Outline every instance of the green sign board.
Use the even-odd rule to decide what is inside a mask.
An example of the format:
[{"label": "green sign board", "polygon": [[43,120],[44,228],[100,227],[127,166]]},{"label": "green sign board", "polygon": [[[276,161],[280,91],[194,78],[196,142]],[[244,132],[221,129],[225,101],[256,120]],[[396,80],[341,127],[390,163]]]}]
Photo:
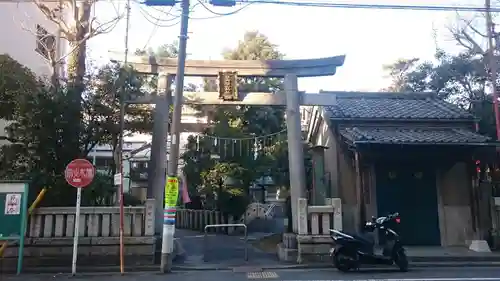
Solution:
[{"label": "green sign board", "polygon": [[15,242],[18,244],[18,258],[17,273],[20,274],[22,267],[22,263],[24,248],[24,241],[27,224],[27,215],[28,193],[29,185],[24,182],[12,182],[0,181],[0,240],[4,240],[4,243]]}]

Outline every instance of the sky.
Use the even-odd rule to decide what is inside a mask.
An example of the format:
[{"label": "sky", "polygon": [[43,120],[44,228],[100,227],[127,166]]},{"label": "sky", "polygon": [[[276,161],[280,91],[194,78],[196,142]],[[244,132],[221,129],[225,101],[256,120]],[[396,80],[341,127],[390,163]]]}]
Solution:
[{"label": "sky", "polygon": [[[257,30],[265,35],[290,59],[303,59],[342,55],[346,56],[345,64],[337,70],[337,75],[330,77],[306,78],[299,79],[299,90],[314,92],[321,90],[360,91],[377,91],[388,86],[390,81],[382,67],[402,58],[420,58],[424,60],[432,60],[437,46],[449,52],[459,52],[459,50],[446,28],[456,23],[458,14],[454,12],[343,9],[332,8],[295,7],[276,5],[253,4],[233,15],[214,18],[214,14],[210,13],[199,4],[194,7],[189,24],[188,59],[219,59],[223,49],[235,47],[246,31]],[[180,27],[177,20],[157,10],[167,11],[171,8],[148,7],[133,1],[131,8],[129,39],[129,49],[133,52],[136,48],[153,47],[172,42],[178,38]],[[108,51],[125,51],[125,20],[121,20],[112,32],[92,39],[89,44],[92,59],[99,62],[108,62]],[[95,11],[97,17],[104,21],[124,12],[125,0],[112,0],[105,2],[98,2]],[[481,6],[483,1],[435,0],[405,0],[404,5],[468,5]],[[209,6],[211,10],[220,13],[228,13],[239,8],[225,8]],[[367,0],[330,0],[337,3],[374,3]],[[380,0],[378,4],[402,4],[403,1]],[[473,17],[472,13],[460,12],[461,17]],[[175,15],[179,15],[179,5],[170,12]],[[197,0],[191,0],[193,6]],[[160,19],[151,18],[148,14]],[[201,19],[209,17],[213,19]]]}]

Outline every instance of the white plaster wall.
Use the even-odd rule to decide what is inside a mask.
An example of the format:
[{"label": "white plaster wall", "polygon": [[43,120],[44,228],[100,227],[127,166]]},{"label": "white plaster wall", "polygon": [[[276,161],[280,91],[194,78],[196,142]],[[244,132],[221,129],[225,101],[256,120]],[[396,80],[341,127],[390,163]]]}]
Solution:
[{"label": "white plaster wall", "polygon": [[[0,28],[4,36],[0,36],[0,54],[8,54],[22,64],[30,68],[36,74],[40,76],[51,75],[51,69],[45,58],[44,58],[35,51],[36,47],[36,25],[40,24],[50,33],[57,35],[58,29],[56,25],[45,18],[43,14],[38,9],[34,3],[28,2],[12,3],[0,2]],[[46,5],[56,5],[50,2]],[[62,44],[62,48],[64,49],[66,44]],[[64,50],[59,51],[64,53]]]},{"label": "white plaster wall", "polygon": [[[56,35],[58,30],[56,25],[45,18],[43,14],[38,9],[35,4],[28,2],[20,2],[14,3],[0,2],[0,29],[3,36],[0,36],[0,54],[7,54],[20,63],[28,67],[38,76],[49,76],[51,73],[51,69],[46,59],[44,58],[35,51],[36,47],[36,25],[40,24],[49,32]],[[0,120],[0,135],[6,135],[4,130],[8,123],[4,120]],[[59,51],[60,54],[64,54],[67,47],[67,43],[63,42]],[[52,6],[57,5],[53,2],[48,2],[47,5]],[[7,142],[0,140],[0,146]]]},{"label": "white plaster wall", "polygon": [[[325,151],[325,172],[329,173],[330,183],[330,198],[342,198],[342,219],[343,229],[350,231],[355,230],[355,222],[357,206],[356,205],[354,190],[355,186],[351,178],[352,176],[346,168],[347,163],[345,161],[339,162],[338,154],[340,150],[334,135],[330,129],[328,123],[323,120],[317,123],[318,129],[316,136],[311,139],[314,145],[319,145],[329,147]],[[343,167],[344,175],[339,175],[339,168],[342,163]],[[340,186],[342,181],[344,186]]]},{"label": "white plaster wall", "polygon": [[473,238],[472,222],[470,206],[469,191],[471,185],[471,181],[468,177],[467,168],[465,163],[461,162],[456,164],[446,171],[440,171],[437,176],[438,196],[438,205],[441,239],[442,246],[461,246],[466,245],[467,241]]}]

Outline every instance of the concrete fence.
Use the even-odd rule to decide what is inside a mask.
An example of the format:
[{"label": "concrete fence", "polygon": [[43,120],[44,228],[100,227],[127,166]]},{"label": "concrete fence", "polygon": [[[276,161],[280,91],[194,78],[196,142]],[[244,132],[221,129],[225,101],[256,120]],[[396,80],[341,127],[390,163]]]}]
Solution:
[{"label": "concrete fence", "polygon": [[[37,209],[30,218],[27,238],[58,238],[73,237],[74,233],[75,211],[75,207],[48,207]],[[79,238],[91,237],[119,237],[120,217],[119,207],[82,207],[80,213]],[[137,237],[150,236],[154,235],[154,220],[153,216],[154,200],[148,200],[144,206],[124,207],[124,236],[129,237]]]},{"label": "concrete fence", "polygon": [[[71,255],[73,241],[75,217],[75,207],[43,207],[35,210],[29,218],[25,242],[26,246],[24,255],[28,257],[40,256],[62,256]],[[86,256],[96,255],[118,255],[119,251],[120,210],[118,206],[114,207],[82,207],[80,212],[79,239],[79,254]],[[124,207],[124,242],[127,255],[152,255],[154,242],[154,199],[148,199],[143,206]],[[17,256],[16,247],[7,247],[6,256]]]},{"label": "concrete fence", "polygon": [[284,233],[282,237],[282,241],[278,246],[278,256],[280,260],[290,262],[296,262],[300,263],[304,261],[323,261],[328,255],[332,242],[329,230],[331,229],[342,230],[342,204],[340,198],[325,198],[325,205],[308,205],[307,198],[298,198],[298,226],[297,233]]},{"label": "concrete fence", "polygon": [[342,230],[342,206],[340,198],[326,198],[326,205],[318,206],[311,206],[307,204],[307,199],[303,198],[300,198],[298,204],[298,234],[296,238],[297,239],[298,261],[302,262],[302,255],[323,255],[327,254],[331,247],[332,240],[330,236],[330,229]]},{"label": "concrete fence", "polygon": [[[224,215],[222,212],[213,210],[204,210],[182,209],[177,209],[176,220],[176,228],[182,229],[195,230],[203,232],[206,225],[221,224],[233,224],[238,222],[231,216]],[[220,228],[212,229],[212,232],[232,233],[235,229],[232,227],[227,227],[225,228]]]},{"label": "concrete fence", "polygon": [[327,198],[326,201],[327,205],[319,206],[308,206],[306,198],[300,198],[298,204],[298,210],[299,214],[298,219],[298,235],[329,235],[329,230],[333,229],[342,230],[342,207],[340,198]]}]

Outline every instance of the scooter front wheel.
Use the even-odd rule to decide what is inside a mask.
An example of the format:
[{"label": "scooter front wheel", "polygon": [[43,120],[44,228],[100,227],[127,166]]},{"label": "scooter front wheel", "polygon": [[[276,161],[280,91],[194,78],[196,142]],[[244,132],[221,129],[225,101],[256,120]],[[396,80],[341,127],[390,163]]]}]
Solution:
[{"label": "scooter front wheel", "polygon": [[395,253],[393,258],[395,263],[399,268],[401,272],[406,272],[408,271],[409,263],[408,258],[404,249],[405,248],[399,248]]}]

